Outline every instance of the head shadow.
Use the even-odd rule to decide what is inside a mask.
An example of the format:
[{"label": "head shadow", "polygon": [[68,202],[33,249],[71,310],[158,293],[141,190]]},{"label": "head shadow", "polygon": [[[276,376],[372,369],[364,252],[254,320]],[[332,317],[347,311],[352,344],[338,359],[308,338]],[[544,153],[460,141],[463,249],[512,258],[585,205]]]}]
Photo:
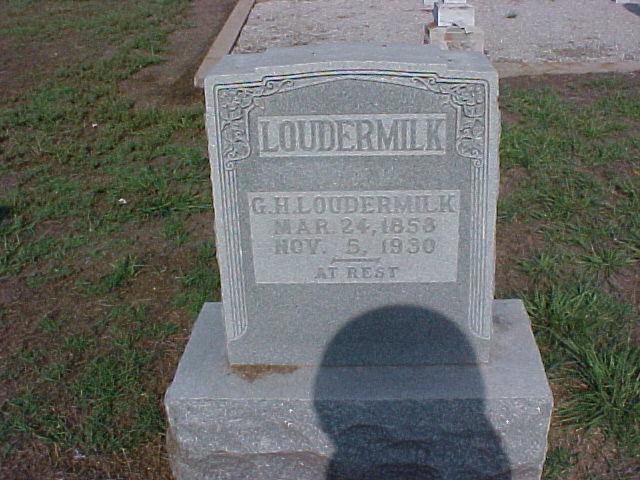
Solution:
[{"label": "head shadow", "polygon": [[639,4],[627,3],[629,4],[624,4],[623,7],[630,12],[636,15],[640,16],[640,6]]},{"label": "head shadow", "polygon": [[[350,321],[333,338],[323,356],[323,367],[318,370],[314,387],[314,406],[323,430],[333,445],[334,452],[327,468],[326,480],[426,480],[445,479],[468,480],[499,480],[511,478],[509,463],[501,442],[484,413],[484,386],[478,365],[474,365],[474,350],[458,326],[442,314],[417,306],[399,305],[372,310]],[[443,365],[442,358],[451,358],[452,352],[467,360],[464,365]]]}]

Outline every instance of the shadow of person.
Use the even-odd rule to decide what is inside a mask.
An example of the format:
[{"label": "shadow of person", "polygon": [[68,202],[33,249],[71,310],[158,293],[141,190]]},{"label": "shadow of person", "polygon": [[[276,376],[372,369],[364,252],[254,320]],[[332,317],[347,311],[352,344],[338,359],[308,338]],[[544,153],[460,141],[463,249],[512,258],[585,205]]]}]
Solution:
[{"label": "shadow of person", "polygon": [[499,480],[511,478],[509,463],[500,440],[485,415],[484,386],[478,365],[423,365],[437,363],[438,358],[451,358],[451,353],[457,351],[461,358],[473,359],[473,349],[460,330],[453,322],[437,312],[414,306],[391,306],[367,312],[351,321],[333,338],[323,357],[323,367],[319,369],[314,386],[314,406],[323,430],[333,443],[334,451],[326,475],[328,480],[426,480],[439,479],[472,480]]},{"label": "shadow of person", "polygon": [[638,4],[634,4],[628,3],[630,4],[625,4],[623,5],[625,9],[636,15],[640,16],[640,5]]}]

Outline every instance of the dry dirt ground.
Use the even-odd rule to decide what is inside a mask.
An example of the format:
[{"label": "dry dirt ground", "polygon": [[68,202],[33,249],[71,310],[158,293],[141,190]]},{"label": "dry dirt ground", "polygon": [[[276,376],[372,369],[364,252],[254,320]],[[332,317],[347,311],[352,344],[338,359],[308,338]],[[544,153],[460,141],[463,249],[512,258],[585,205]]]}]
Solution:
[{"label": "dry dirt ground", "polygon": [[192,4],[188,21],[193,27],[185,30],[179,30],[170,36],[169,61],[165,63],[147,68],[130,80],[123,82],[122,87],[124,92],[143,104],[173,104],[188,105],[203,98],[201,91],[193,87],[193,77],[205,55],[235,4],[237,0],[194,0]]}]

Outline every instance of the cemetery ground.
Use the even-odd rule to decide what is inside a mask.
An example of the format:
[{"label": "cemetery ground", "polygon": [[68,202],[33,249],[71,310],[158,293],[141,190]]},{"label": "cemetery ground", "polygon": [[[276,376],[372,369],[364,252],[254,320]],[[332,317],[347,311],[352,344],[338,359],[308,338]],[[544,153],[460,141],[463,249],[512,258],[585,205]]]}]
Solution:
[{"label": "cemetery ground", "polygon": [[[233,5],[231,1],[142,0],[122,6],[122,2],[89,0],[84,2],[11,0],[0,5],[0,347],[0,479],[171,478],[164,451],[162,399],[203,301],[219,299],[202,95],[190,87],[198,61]],[[517,78],[501,82],[502,136],[496,297],[523,297],[532,320],[556,400],[545,479],[631,479],[640,476],[640,135],[640,78],[639,74]]]}]

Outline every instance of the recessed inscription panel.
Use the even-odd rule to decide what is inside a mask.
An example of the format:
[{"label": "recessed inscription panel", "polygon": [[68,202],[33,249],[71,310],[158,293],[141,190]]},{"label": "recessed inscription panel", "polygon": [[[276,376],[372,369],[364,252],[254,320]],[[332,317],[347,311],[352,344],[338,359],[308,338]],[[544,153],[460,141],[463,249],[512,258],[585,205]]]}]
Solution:
[{"label": "recessed inscription panel", "polygon": [[455,282],[457,278],[460,194],[458,190],[406,191],[258,192],[248,193],[254,271],[256,283],[402,283]]},{"label": "recessed inscription panel", "polygon": [[347,115],[264,116],[259,119],[259,156],[264,157],[335,156],[340,155],[374,156],[401,153],[405,155],[445,155],[446,127],[445,114],[353,114]]}]

